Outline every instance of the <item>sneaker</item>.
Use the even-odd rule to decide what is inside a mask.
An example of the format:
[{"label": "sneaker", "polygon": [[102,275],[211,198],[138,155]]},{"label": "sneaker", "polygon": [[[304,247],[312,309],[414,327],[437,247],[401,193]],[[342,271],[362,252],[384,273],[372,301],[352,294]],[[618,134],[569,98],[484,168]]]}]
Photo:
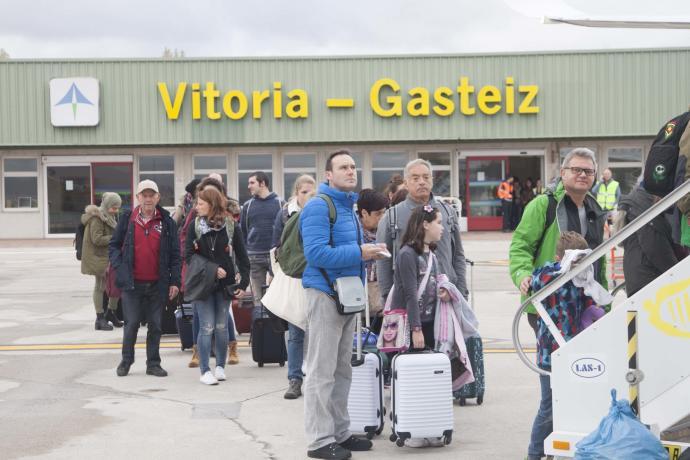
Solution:
[{"label": "sneaker", "polygon": [[207,385],[217,385],[218,381],[215,376],[210,372],[212,371],[206,371],[200,378],[200,382]]},{"label": "sneaker", "polygon": [[315,450],[308,451],[306,455],[310,458],[328,459],[337,460],[343,460],[351,458],[351,453],[349,450],[342,448],[339,444],[335,443],[330,444]]},{"label": "sneaker", "polygon": [[215,369],[215,377],[217,380],[218,381],[225,381],[226,379],[226,375],[224,371],[224,368],[220,366],[217,366]]},{"label": "sneaker", "polygon": [[168,373],[159,365],[155,365],[157,366],[152,366],[147,368],[146,373],[148,375],[152,375],[158,377],[164,377],[168,376]]},{"label": "sneaker", "polygon": [[302,394],[301,389],[302,381],[297,379],[293,379],[289,381],[289,387],[284,395],[284,399],[293,400],[299,398]]},{"label": "sneaker", "polygon": [[128,375],[131,365],[131,364],[124,361],[121,361],[116,370],[117,375],[121,377],[124,376]]},{"label": "sneaker", "polygon": [[406,447],[417,448],[421,448],[429,446],[429,441],[425,438],[409,438],[405,440],[404,444]]},{"label": "sneaker", "polygon": [[338,444],[343,448],[350,451],[367,451],[371,449],[373,445],[372,441],[362,438],[357,437],[353,435],[353,436],[342,442]]},{"label": "sneaker", "polygon": [[428,443],[429,448],[430,447],[443,447],[445,444],[443,438],[442,438],[436,437],[438,438],[426,438]]}]

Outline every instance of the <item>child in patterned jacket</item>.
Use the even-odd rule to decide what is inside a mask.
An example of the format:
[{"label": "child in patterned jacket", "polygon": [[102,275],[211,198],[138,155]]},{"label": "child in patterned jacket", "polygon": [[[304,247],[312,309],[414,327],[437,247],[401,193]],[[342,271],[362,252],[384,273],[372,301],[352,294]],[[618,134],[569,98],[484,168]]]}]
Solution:
[{"label": "child in patterned jacket", "polygon": [[[603,315],[605,310],[600,306],[610,304],[612,300],[608,292],[593,279],[593,270],[591,266],[589,268],[545,299],[542,304],[566,341],[568,341]],[[534,271],[531,283],[532,292],[537,292],[577,263],[580,258],[591,252],[585,239],[577,232],[567,231],[560,236],[556,249],[556,262],[549,262]],[[544,454],[543,442],[552,431],[552,407],[550,381],[550,376],[540,375],[541,391],[541,400],[539,409],[534,421],[527,459],[540,459]],[[542,369],[551,371],[551,354],[558,349],[558,344],[549,331],[544,321],[539,317],[538,324],[537,355],[537,365]]]}]

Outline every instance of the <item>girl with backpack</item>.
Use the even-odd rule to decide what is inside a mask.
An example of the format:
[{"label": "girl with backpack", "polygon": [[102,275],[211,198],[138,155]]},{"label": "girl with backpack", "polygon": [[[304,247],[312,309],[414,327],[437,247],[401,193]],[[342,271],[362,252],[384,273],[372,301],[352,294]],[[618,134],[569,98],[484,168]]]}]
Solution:
[{"label": "girl with backpack", "polygon": [[[216,281],[214,289],[207,298],[193,301],[194,307],[199,316],[200,328],[197,340],[201,375],[200,382],[207,385],[215,385],[226,379],[224,368],[228,350],[228,335],[227,326],[230,303],[234,296],[241,296],[249,283],[249,262],[240,229],[236,226],[232,233],[232,241],[228,241],[230,233],[226,227],[236,225],[227,209],[227,198],[214,187],[206,187],[198,192],[195,208],[197,215],[194,224],[194,230],[188,231],[185,246],[185,260],[188,265],[194,255],[199,255],[216,268]],[[211,336],[215,333],[216,372],[211,372],[209,364],[211,349]],[[233,250],[236,256],[236,260],[241,276],[239,283],[235,284],[235,272],[232,257]]]}]

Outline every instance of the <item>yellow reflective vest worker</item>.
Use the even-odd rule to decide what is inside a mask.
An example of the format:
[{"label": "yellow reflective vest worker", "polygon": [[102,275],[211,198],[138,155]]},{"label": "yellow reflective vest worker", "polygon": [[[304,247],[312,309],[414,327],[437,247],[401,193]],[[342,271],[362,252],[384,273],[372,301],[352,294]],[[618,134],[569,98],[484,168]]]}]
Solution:
[{"label": "yellow reflective vest worker", "polygon": [[618,182],[612,179],[607,182],[603,181],[598,184],[595,192],[598,203],[603,210],[610,211],[615,209],[620,197],[620,187]]}]

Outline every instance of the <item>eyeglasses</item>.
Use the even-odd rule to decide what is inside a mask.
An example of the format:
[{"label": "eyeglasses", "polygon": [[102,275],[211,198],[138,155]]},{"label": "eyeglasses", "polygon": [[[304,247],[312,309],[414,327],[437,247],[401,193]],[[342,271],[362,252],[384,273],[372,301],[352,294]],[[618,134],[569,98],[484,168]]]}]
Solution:
[{"label": "eyeglasses", "polygon": [[587,176],[594,176],[596,172],[594,169],[590,169],[577,167],[565,167],[562,169],[567,169],[571,171],[574,175],[578,176],[582,174],[583,173]]},{"label": "eyeglasses", "polygon": [[390,329],[397,329],[398,327],[398,323],[396,322],[390,322],[392,323],[387,323],[383,325],[383,328]]}]

